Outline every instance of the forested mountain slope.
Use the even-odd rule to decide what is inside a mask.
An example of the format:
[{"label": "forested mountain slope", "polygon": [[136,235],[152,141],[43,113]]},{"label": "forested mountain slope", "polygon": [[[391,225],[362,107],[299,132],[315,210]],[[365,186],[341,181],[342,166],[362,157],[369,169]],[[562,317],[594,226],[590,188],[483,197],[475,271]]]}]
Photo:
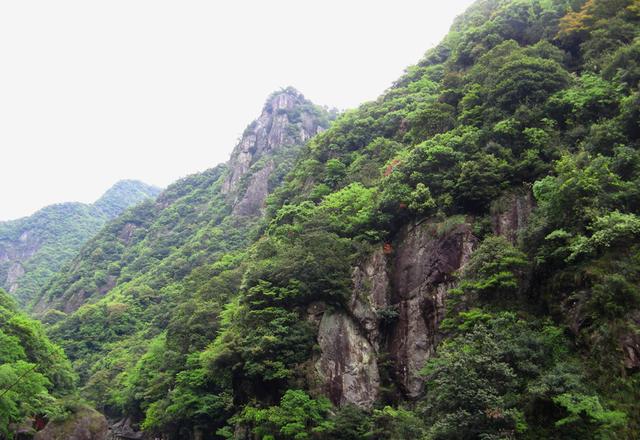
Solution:
[{"label": "forested mountain slope", "polygon": [[118,182],[93,204],[67,203],[52,205],[42,209],[31,216],[12,221],[0,222],[0,278],[1,286],[11,293],[22,304],[26,304],[45,286],[47,282],[67,261],[71,259],[88,239],[97,233],[106,222],[118,216],[126,209],[148,198],[154,197],[159,193],[158,189],[140,182],[128,180]]},{"label": "forested mountain slope", "polygon": [[[141,423],[146,435],[166,438],[357,439],[639,438],[640,434],[640,140],[640,3],[636,0],[480,0],[455,22],[448,36],[375,101],[343,114],[299,153],[279,148],[265,160],[253,158],[279,115],[289,128],[279,132],[306,139],[305,120],[321,116],[307,105],[273,113],[249,128],[228,165],[174,184],[154,203],[142,206],[109,224],[48,287],[37,308],[51,324],[50,335],[64,346],[80,374],[84,393],[107,413]],[[260,203],[270,191],[265,210],[238,208],[247,194],[258,194]]]},{"label": "forested mountain slope", "polygon": [[[198,330],[185,328],[183,346],[203,349],[216,333],[215,318],[228,300],[222,291],[204,301],[199,298],[217,283],[232,293],[240,282],[240,273],[231,270],[243,256],[241,250],[255,239],[267,195],[291,168],[304,142],[327,127],[331,116],[325,110],[314,105],[292,88],[273,93],[268,99],[259,118],[248,126],[228,163],[181,180],[170,186],[155,200],[138,205],[110,223],[82,248],[79,254],[44,290],[33,310],[51,325],[50,332],[63,346],[79,373],[87,395],[101,407],[111,411],[126,403],[122,395],[127,377],[123,369],[135,367],[136,362],[148,349],[154,349],[167,327],[182,332],[181,325],[174,323],[183,317],[201,325]],[[223,273],[222,279],[214,280],[217,273]]]}]

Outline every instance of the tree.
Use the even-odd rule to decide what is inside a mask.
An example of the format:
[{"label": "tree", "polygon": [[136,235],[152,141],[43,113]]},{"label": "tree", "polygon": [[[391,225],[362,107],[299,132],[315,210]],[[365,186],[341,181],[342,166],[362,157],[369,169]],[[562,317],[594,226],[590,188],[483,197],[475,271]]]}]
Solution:
[{"label": "tree", "polygon": [[575,367],[575,358],[570,352],[562,330],[547,323],[521,319],[512,313],[504,312],[496,315],[480,314],[467,315],[472,321],[439,347],[437,356],[428,362],[424,370],[426,380],[426,395],[419,406],[428,427],[427,438],[438,439],[513,438],[538,438],[573,439],[578,432],[585,439],[611,438],[625,422],[625,413],[606,410],[597,396]]},{"label": "tree", "polygon": [[509,243],[505,238],[491,236],[486,238],[472,255],[470,260],[464,271],[463,279],[458,288],[466,293],[478,295],[481,300],[503,300],[512,298],[518,293],[527,263],[526,255]]},{"label": "tree", "polygon": [[281,400],[279,405],[263,409],[247,406],[236,421],[242,424],[249,424],[252,428],[252,432],[257,435],[259,439],[267,440],[271,439],[276,440],[302,440],[313,438],[317,435],[333,428],[333,423],[328,420],[329,411],[332,407],[327,398],[312,399],[303,390],[287,390]]}]

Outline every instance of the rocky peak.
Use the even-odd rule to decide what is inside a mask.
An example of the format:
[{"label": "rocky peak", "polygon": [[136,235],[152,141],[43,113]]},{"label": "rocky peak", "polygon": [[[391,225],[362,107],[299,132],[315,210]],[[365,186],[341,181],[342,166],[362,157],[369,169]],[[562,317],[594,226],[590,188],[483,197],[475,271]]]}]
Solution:
[{"label": "rocky peak", "polygon": [[268,98],[259,117],[246,128],[239,143],[234,150],[228,163],[229,173],[222,187],[223,192],[229,195],[234,207],[234,213],[241,215],[255,215],[259,212],[269,191],[269,181],[278,164],[273,156],[289,147],[300,147],[310,138],[326,128],[328,119],[325,111],[304,98],[296,89],[290,87],[274,93]]}]

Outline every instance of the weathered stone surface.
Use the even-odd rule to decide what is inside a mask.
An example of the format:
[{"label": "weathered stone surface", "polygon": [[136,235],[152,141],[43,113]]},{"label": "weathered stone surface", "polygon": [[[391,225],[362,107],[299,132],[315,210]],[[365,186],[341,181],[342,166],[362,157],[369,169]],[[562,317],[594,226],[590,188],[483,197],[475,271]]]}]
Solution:
[{"label": "weathered stone surface", "polygon": [[0,286],[2,286],[12,294],[19,288],[19,280],[24,276],[25,272],[23,263],[27,261],[35,255],[42,245],[41,241],[37,239],[31,231],[25,229],[15,241],[0,241],[0,264],[4,263],[6,268],[4,271],[4,280],[0,279]]},{"label": "weathered stone surface", "polygon": [[380,336],[380,326],[381,314],[389,309],[390,303],[391,286],[387,266],[387,258],[380,248],[372,254],[365,262],[354,269],[352,277],[353,281],[353,293],[348,304],[349,312],[364,330],[369,341],[378,352],[381,343]]},{"label": "weathered stone surface", "polygon": [[125,245],[127,245],[131,244],[134,234],[137,228],[136,224],[130,223],[126,223],[119,232],[118,237]]},{"label": "weathered stone surface", "polygon": [[[321,353],[316,368],[325,391],[336,404],[352,403],[369,408],[379,395],[380,376],[376,356],[387,351],[393,361],[395,380],[407,398],[415,398],[422,392],[423,380],[419,373],[435,350],[440,338],[439,326],[444,316],[447,292],[455,285],[454,273],[462,268],[473,251],[477,241],[467,223],[454,225],[445,230],[445,225],[429,223],[407,228],[399,237],[395,254],[387,256],[382,249],[375,252],[353,271],[353,292],[345,311],[325,313],[319,326],[319,342]],[[384,320],[396,314],[395,324],[387,330]],[[323,312],[317,309],[314,317]]]},{"label": "weathered stone surface", "polygon": [[322,355],[316,364],[316,369],[323,386],[323,391],[336,405],[353,404],[366,408],[371,407],[377,398],[380,381],[375,350],[353,320],[346,313],[339,311],[335,312],[331,311],[324,314],[319,326],[318,339]]},{"label": "weathered stone surface", "polygon": [[[276,167],[272,160],[264,163],[261,159],[286,147],[301,146],[310,138],[322,130],[321,122],[317,115],[310,110],[310,104],[300,93],[290,88],[273,95],[266,103],[261,114],[245,131],[239,143],[234,150],[228,164],[229,173],[222,186],[222,192],[228,195],[234,207],[234,215],[259,215],[269,192],[269,181]],[[247,186],[242,185],[243,179],[249,179]]]},{"label": "weathered stone surface", "polygon": [[241,200],[235,205],[233,212],[236,215],[254,215],[260,212],[269,193],[269,180],[273,172],[275,167],[274,163],[271,160],[268,164],[251,176],[249,184]]},{"label": "weathered stone surface", "polygon": [[139,440],[144,438],[144,436],[137,425],[132,422],[131,418],[127,417],[127,418],[122,419],[111,425],[108,429],[108,433],[105,440]]},{"label": "weathered stone surface", "polygon": [[633,314],[631,319],[635,329],[623,336],[621,342],[624,359],[625,368],[632,370],[640,370],[640,311]]},{"label": "weathered stone surface", "polygon": [[[61,304],[62,310],[64,313],[68,314],[73,312],[80,308],[85,302],[86,297],[89,296],[84,289],[79,289],[81,290],[74,291],[74,293]],[[37,307],[33,310],[37,313],[40,307]]]},{"label": "weathered stone surface", "polygon": [[34,436],[34,440],[105,440],[108,433],[108,426],[106,418],[98,412],[89,408],[84,408],[67,420],[63,422],[51,422],[41,431]]},{"label": "weathered stone surface", "polygon": [[20,262],[16,262],[12,264],[8,272],[6,280],[6,284],[9,288],[9,292],[13,293],[17,288],[17,283],[20,278],[25,274],[24,268]]},{"label": "weathered stone surface", "polygon": [[390,339],[389,351],[394,363],[394,367],[397,383],[408,398],[417,398],[422,391],[423,379],[419,373],[429,358],[435,353],[435,349],[440,337],[439,326],[444,316],[446,295],[455,283],[454,273],[462,268],[472,253],[477,241],[468,224],[461,224],[446,232],[437,232],[438,225],[425,224],[407,231],[400,241],[394,261],[393,278],[393,303],[397,305],[398,319]]},{"label": "weathered stone surface", "polygon": [[308,305],[306,313],[307,321],[313,324],[316,329],[318,329],[323,316],[327,308],[325,303],[320,301],[315,301]]}]

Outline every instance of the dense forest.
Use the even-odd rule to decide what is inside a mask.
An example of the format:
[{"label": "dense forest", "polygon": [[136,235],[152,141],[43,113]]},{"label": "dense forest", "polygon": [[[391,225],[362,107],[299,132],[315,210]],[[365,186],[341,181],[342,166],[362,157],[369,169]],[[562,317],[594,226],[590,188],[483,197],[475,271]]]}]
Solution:
[{"label": "dense forest", "polygon": [[66,262],[73,258],[85,242],[92,237],[109,221],[120,215],[128,208],[146,199],[156,197],[161,190],[138,181],[124,180],[115,184],[93,204],[75,203],[65,203],[48,206],[30,216],[15,220],[0,223],[0,286],[12,294],[24,306],[34,299],[54,274],[60,270]]},{"label": "dense forest", "polygon": [[217,439],[637,439],[640,432],[640,0],[479,0],[455,21],[448,35],[376,100],[338,115],[312,104],[292,88],[270,95],[258,119],[248,126],[228,163],[176,182],[158,196],[113,219],[41,288],[29,311],[43,322],[29,320],[4,293],[0,294],[0,391],[31,370],[9,393],[0,392],[0,439],[29,417],[49,423],[35,438],[48,439],[62,425],[96,410],[112,421],[110,438]]}]

